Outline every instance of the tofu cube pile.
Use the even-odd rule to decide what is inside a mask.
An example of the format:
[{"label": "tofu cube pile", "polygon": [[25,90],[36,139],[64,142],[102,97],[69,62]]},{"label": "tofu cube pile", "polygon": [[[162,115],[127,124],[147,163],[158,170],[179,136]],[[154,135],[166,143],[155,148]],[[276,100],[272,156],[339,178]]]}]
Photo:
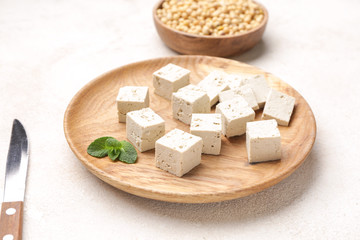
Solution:
[{"label": "tofu cube pile", "polygon": [[221,114],[192,114],[192,117],[190,129],[190,133],[197,136],[201,137],[203,141],[203,145],[202,152],[205,154],[219,155],[221,148],[221,140],[222,124]]},{"label": "tofu cube pile", "polygon": [[126,114],[131,111],[138,110],[140,109],[149,107],[149,88],[144,86],[126,86],[120,88],[116,100],[117,104],[118,116],[119,122],[126,122]]},{"label": "tofu cube pile", "polygon": [[165,121],[157,114],[153,110],[149,108],[145,108],[135,111],[129,112],[126,116],[126,129],[127,137],[135,146],[140,152],[143,152],[154,148],[156,140],[157,140],[165,134]]},{"label": "tofu cube pile", "polygon": [[190,71],[174,64],[170,63],[153,73],[153,85],[155,90],[154,92],[159,95],[171,101],[172,93],[177,91],[179,89],[189,84],[189,81]]},{"label": "tofu cube pile", "polygon": [[157,141],[156,140],[155,153],[156,166],[170,173],[180,177],[187,173],[196,166],[200,164],[203,144],[202,138],[188,133],[183,131],[179,129],[173,129],[168,133]]},{"label": "tofu cube pile", "polygon": [[[188,133],[176,128],[165,134],[165,121],[149,107],[149,88],[145,86],[129,86],[120,88],[116,101],[118,112],[119,122],[126,122],[126,131],[128,140],[141,152],[147,151],[155,148],[155,166],[179,177],[187,173],[200,164],[202,154],[221,155],[222,135],[228,138],[246,134],[246,146],[249,163],[255,163],[281,159],[281,138],[278,125],[288,127],[295,104],[295,98],[270,88],[264,75],[259,74],[255,75],[242,73],[238,74],[230,74],[217,70],[212,71],[196,85],[190,83],[190,71],[171,63],[153,73],[153,81],[154,93],[171,101],[172,112],[173,118],[191,126]],[[262,121],[255,121],[255,111],[262,108]],[[215,113],[211,113],[211,108],[215,105]]]},{"label": "tofu cube pile", "polygon": [[254,163],[281,159],[281,139],[280,132],[278,128],[276,120],[272,119],[273,120],[267,120],[251,122],[247,123],[246,132],[246,144],[249,163]]}]

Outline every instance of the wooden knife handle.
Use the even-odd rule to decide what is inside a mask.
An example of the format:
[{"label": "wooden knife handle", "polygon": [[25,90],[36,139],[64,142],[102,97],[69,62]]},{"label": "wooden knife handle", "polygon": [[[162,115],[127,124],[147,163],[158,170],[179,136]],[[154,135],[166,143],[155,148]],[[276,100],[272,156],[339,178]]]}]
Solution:
[{"label": "wooden knife handle", "polygon": [[[0,219],[0,239],[6,239],[21,240],[22,238],[22,233],[23,211],[23,203],[24,202],[21,201],[17,202],[3,202],[2,205]],[[3,237],[8,236],[5,238]]]}]

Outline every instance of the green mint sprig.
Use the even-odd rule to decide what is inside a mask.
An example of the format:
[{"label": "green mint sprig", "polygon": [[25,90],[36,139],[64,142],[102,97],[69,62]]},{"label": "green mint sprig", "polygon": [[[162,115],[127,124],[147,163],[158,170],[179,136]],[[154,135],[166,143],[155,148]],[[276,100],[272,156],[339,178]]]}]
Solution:
[{"label": "green mint sprig", "polygon": [[110,159],[114,161],[119,160],[126,163],[135,163],[137,159],[137,153],[135,149],[132,144],[124,140],[123,141],[119,141],[112,137],[101,137],[92,142],[89,146],[87,150],[88,154],[94,157],[103,158],[101,157],[109,156]]}]

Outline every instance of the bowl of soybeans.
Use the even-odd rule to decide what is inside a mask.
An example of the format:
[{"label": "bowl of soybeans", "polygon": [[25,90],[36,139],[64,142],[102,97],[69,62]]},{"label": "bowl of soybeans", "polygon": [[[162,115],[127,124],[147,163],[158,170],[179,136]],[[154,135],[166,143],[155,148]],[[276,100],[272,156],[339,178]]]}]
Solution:
[{"label": "bowl of soybeans", "polygon": [[161,39],[167,46],[175,51],[183,54],[216,56],[225,57],[243,53],[253,47],[260,41],[265,30],[268,19],[268,11],[260,4],[251,0],[223,0],[219,1],[215,0],[162,0],[155,5],[153,12],[153,17],[156,29]]}]

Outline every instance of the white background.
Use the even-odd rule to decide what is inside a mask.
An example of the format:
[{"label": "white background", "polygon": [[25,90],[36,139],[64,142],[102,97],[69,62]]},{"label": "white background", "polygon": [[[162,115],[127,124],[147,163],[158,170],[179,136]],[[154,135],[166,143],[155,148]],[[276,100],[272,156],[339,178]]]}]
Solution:
[{"label": "white background", "polygon": [[152,8],[156,1],[136,0],[73,1],[37,0],[30,1],[6,0],[0,3],[0,187],[4,182],[5,163],[10,136],[11,125],[14,118],[18,118],[25,124],[31,143],[31,160],[28,174],[23,233],[25,240],[34,239],[270,239],[360,239],[360,156],[359,152],[360,58],[360,0],[333,1],[319,0],[289,1],[281,0],[261,1],[268,9],[270,16],[267,28],[262,41],[253,49],[234,59],[254,65],[274,74],[290,84],[304,96],[311,106],[317,121],[317,139],[311,154],[301,167],[284,181],[262,192],[241,199],[211,204],[175,204],[146,199],[131,195],[111,187],[88,172],[75,157],[68,146],[63,133],[63,116],[68,103],[76,92],[89,81],[108,70],[136,61],[159,57],[177,55],[162,43],[155,30],[152,20]]}]

